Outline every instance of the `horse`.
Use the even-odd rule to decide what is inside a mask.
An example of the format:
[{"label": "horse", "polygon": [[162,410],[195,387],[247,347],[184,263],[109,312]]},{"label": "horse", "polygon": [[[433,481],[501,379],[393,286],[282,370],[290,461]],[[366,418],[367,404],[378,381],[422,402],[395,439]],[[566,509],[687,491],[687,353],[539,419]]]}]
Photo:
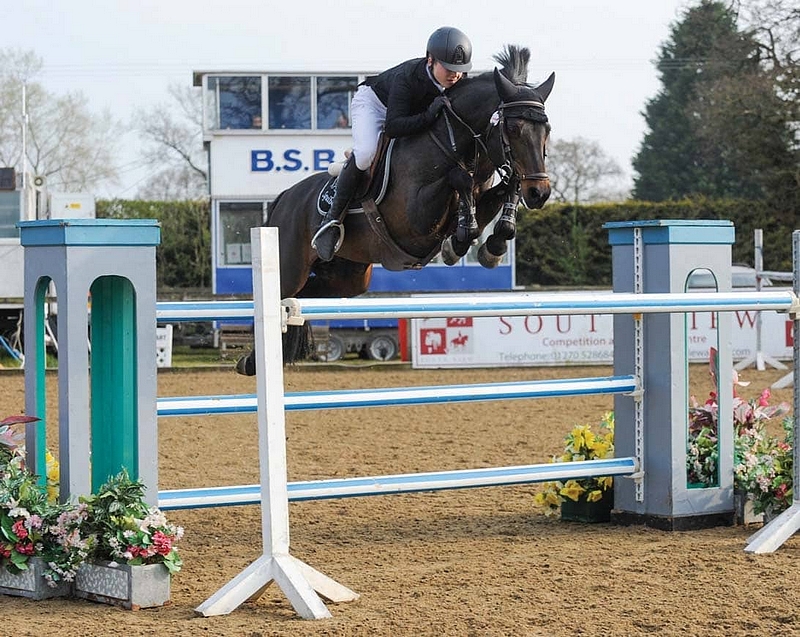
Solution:
[{"label": "horse", "polygon": [[[421,268],[440,252],[446,265],[454,265],[488,224],[497,217],[490,236],[478,251],[478,261],[485,267],[495,267],[507,250],[507,242],[514,238],[519,200],[529,209],[541,208],[550,196],[550,182],[544,163],[550,126],[543,106],[554,85],[555,73],[537,86],[527,84],[529,49],[508,44],[495,58],[502,68],[462,79],[446,92],[450,103],[428,132],[389,141],[384,158],[386,175],[354,198],[344,222],[343,241],[332,262],[319,261],[310,241],[321,223],[320,196],[332,177],[324,173],[311,175],[279,194],[269,207],[265,226],[279,228],[281,298],[324,298],[357,296],[368,290],[373,264],[378,263],[391,270]],[[292,362],[309,354],[310,330],[307,326],[289,326],[284,337],[284,362]],[[237,362],[237,371],[246,375],[255,375],[255,356],[252,352]],[[474,214],[477,230],[464,221]]]}]

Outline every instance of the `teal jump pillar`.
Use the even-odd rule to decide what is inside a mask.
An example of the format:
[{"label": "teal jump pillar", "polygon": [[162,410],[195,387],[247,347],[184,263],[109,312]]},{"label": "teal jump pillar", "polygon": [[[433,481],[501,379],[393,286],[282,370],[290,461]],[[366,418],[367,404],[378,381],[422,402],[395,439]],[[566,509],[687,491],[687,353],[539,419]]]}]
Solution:
[{"label": "teal jump pillar", "polygon": [[[687,348],[692,316],[684,314],[614,315],[614,375],[638,374],[643,388],[640,400],[633,401],[628,397],[615,397],[615,452],[619,457],[634,456],[640,460],[642,473],[640,480],[615,478],[615,500],[611,520],[620,523],[642,523],[669,531],[728,524],[733,522],[733,455],[731,313],[719,313],[716,318],[718,361],[719,449],[718,486],[703,488],[687,484],[686,460],[689,398]],[[735,234],[733,225],[727,221],[663,221],[607,223],[612,254],[614,292],[684,293],[689,275],[696,270],[705,268],[714,274],[719,292],[731,292],[731,248]]]},{"label": "teal jump pillar", "polygon": [[24,249],[26,413],[42,418],[39,427],[28,427],[26,443],[28,465],[39,475],[45,474],[45,303],[51,282],[55,289],[57,316],[60,495],[62,502],[73,496],[88,495],[123,468],[145,484],[148,504],[157,505],[157,462],[158,446],[155,398],[157,392],[156,363],[156,267],[155,250],[161,238],[157,220],[61,219],[20,222],[20,237]]}]

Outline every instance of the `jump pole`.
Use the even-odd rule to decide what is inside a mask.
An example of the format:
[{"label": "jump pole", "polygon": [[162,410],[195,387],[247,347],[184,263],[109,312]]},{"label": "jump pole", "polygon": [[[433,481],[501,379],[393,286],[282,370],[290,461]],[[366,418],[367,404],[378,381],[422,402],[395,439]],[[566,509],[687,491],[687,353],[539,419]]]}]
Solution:
[{"label": "jump pole", "polygon": [[255,349],[261,369],[257,375],[258,423],[263,555],[195,609],[203,616],[227,614],[245,602],[260,597],[268,585],[274,581],[283,592],[297,613],[305,619],[324,619],[332,616],[318,595],[335,602],[352,601],[359,595],[290,555],[285,430],[283,363],[280,344],[282,331],[282,313],[280,299],[279,252],[277,228],[253,228],[251,232],[255,318]]}]

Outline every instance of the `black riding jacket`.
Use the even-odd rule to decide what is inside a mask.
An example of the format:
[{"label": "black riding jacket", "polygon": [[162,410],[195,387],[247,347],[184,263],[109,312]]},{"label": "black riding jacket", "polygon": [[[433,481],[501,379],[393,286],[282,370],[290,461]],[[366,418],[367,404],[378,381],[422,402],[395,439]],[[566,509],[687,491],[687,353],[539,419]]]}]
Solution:
[{"label": "black riding jacket", "polygon": [[402,63],[364,81],[365,85],[371,87],[379,99],[387,108],[385,127],[386,136],[392,138],[407,136],[420,132],[430,127],[436,119],[426,111],[434,98],[442,94],[439,87],[428,75],[426,58],[415,58]]}]

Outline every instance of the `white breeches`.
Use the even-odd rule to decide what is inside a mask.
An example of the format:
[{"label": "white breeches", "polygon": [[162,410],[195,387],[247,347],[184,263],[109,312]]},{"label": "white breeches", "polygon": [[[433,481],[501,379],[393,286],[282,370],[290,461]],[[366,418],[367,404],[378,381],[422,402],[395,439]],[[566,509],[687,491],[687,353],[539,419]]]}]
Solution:
[{"label": "white breeches", "polygon": [[379,140],[386,118],[386,108],[371,88],[367,86],[359,86],[351,102],[351,123],[353,142],[353,151],[358,169],[363,171],[369,168],[377,150]]}]

